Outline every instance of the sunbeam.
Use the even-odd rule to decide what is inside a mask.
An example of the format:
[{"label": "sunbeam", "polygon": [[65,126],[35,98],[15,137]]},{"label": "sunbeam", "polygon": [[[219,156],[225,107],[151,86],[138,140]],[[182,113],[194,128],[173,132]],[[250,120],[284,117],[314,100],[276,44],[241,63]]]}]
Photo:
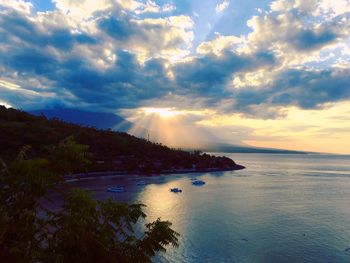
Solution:
[{"label": "sunbeam", "polygon": [[208,130],[204,129],[201,125],[197,125],[197,122],[200,121],[204,114],[204,112],[196,111],[192,111],[178,110],[174,108],[142,108],[128,113],[127,119],[134,124],[127,132],[131,134],[148,139],[153,142],[162,143],[172,147],[185,148],[189,148],[200,145],[206,142],[213,140],[214,136]]}]

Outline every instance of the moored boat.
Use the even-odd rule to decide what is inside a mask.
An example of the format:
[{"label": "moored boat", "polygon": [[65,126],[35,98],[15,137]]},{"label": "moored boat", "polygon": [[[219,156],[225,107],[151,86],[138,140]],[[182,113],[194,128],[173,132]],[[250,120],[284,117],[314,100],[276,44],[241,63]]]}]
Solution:
[{"label": "moored boat", "polygon": [[198,186],[204,185],[206,183],[204,181],[200,180],[199,180],[192,181],[192,184]]},{"label": "moored boat", "polygon": [[171,188],[170,191],[176,193],[180,193],[183,191],[181,189],[177,188]]}]

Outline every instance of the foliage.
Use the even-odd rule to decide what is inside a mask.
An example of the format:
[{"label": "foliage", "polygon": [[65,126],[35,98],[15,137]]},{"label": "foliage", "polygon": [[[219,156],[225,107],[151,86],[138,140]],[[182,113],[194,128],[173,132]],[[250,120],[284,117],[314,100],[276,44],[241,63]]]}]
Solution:
[{"label": "foliage", "polygon": [[92,155],[88,152],[89,146],[81,144],[76,143],[73,136],[69,136],[59,143],[59,145],[54,147],[49,148],[50,150],[50,160],[56,172],[63,173],[71,173],[79,171],[84,171],[91,163],[90,158],[91,160]]},{"label": "foliage", "polygon": [[[179,234],[172,230],[170,222],[158,220],[145,226],[145,232],[138,238],[133,228],[140,218],[146,217],[142,210],[145,205],[139,204],[129,205],[116,203],[112,200],[98,201],[94,200],[89,192],[79,189],[58,190],[65,184],[62,178],[62,174],[86,168],[89,163],[88,147],[77,143],[71,137],[64,140],[55,147],[49,147],[50,154],[48,158],[29,158],[27,153],[31,150],[29,146],[24,147],[9,165],[0,160],[0,258],[2,262],[126,262],[150,262],[152,257],[159,251],[165,251],[165,247],[169,244],[177,247]],[[64,201],[62,206],[58,209],[47,209],[43,204],[53,193],[60,194]]]}]

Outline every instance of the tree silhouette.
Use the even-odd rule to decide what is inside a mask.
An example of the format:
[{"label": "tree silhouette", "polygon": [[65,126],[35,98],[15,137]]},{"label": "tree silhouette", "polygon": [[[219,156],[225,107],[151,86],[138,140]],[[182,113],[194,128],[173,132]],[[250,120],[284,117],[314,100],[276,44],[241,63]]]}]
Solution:
[{"label": "tree silhouette", "polygon": [[[171,222],[159,220],[145,225],[145,232],[138,238],[133,231],[140,218],[146,217],[142,210],[144,205],[138,204],[129,205],[116,203],[110,199],[103,201],[97,201],[93,199],[90,193],[81,189],[74,189],[67,187],[65,191],[58,190],[60,185],[65,184],[62,176],[63,174],[86,168],[89,163],[88,147],[77,143],[71,137],[64,140],[54,147],[49,147],[49,158],[30,158],[27,153],[32,149],[27,145],[20,151],[15,159],[8,165],[4,161],[0,160],[0,258],[2,262],[151,262],[151,258],[159,251],[166,251],[166,246],[170,244],[174,246],[178,245],[178,233],[171,229]],[[48,199],[52,192],[58,193],[63,197],[64,203],[58,210],[47,209],[42,204],[44,199]]]}]

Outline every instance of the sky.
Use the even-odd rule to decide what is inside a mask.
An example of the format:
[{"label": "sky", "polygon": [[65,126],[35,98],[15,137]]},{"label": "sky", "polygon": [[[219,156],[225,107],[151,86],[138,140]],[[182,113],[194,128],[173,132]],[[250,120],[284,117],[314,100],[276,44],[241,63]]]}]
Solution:
[{"label": "sky", "polygon": [[183,0],[179,1],[93,0],[58,0],[46,1],[0,0],[0,104],[25,110],[61,107],[76,108],[99,112],[114,112],[150,130],[155,139],[175,146],[196,141],[213,140],[229,143],[265,147],[335,153],[350,153],[350,0]]}]

